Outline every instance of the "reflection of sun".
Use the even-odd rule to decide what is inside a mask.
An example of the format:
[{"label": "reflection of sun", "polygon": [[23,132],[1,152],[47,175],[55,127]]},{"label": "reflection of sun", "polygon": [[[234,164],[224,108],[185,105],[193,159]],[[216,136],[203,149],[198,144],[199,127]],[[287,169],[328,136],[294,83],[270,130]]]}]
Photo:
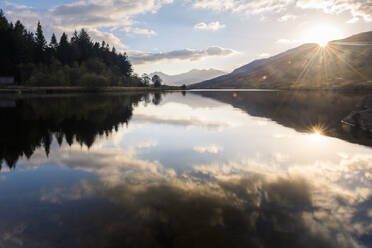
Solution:
[{"label": "reflection of sun", "polygon": [[321,141],[323,137],[321,129],[319,129],[315,127],[313,127],[312,132],[309,136],[312,140],[317,141]]},{"label": "reflection of sun", "polygon": [[331,26],[323,25],[321,26],[313,27],[306,31],[303,38],[304,42],[311,43],[316,43],[323,47],[325,47],[329,41],[335,40],[341,38],[342,34],[339,29],[333,27]]},{"label": "reflection of sun", "polygon": [[313,135],[316,137],[320,137],[321,136],[320,131],[315,131],[315,133]]}]

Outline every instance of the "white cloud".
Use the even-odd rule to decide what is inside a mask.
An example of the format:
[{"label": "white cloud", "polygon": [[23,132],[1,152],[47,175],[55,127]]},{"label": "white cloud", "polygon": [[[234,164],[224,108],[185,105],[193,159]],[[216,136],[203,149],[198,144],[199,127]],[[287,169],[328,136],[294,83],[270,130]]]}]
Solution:
[{"label": "white cloud", "polygon": [[370,0],[341,0],[343,1],[337,0],[297,0],[296,6],[303,9],[317,9],[321,10],[326,13],[333,14],[339,14],[345,12],[350,12],[353,17],[348,23],[353,22],[360,18],[361,18],[368,22],[372,21],[372,5]]},{"label": "white cloud", "polygon": [[288,44],[293,44],[300,43],[300,41],[298,40],[281,39],[280,39],[276,41],[277,43]]},{"label": "white cloud", "polygon": [[[270,56],[272,56],[268,53],[262,53],[258,56],[261,58],[266,58]],[[261,121],[260,123],[262,123]]]},{"label": "white cloud", "polygon": [[[326,13],[331,14],[338,14],[344,12],[349,12],[353,17],[348,23],[356,22],[359,19],[363,19],[368,22],[372,20],[372,6],[370,0],[297,0],[299,1],[291,0],[193,0],[193,8],[200,8],[211,9],[217,11],[223,11],[242,12],[251,15],[270,13],[280,13],[286,11],[291,8],[310,9],[317,9],[322,10]],[[282,21],[294,20],[296,17],[290,14],[285,14],[277,20]]]},{"label": "white cloud", "polygon": [[5,4],[6,8],[13,9],[17,10],[28,9],[29,7],[25,5],[19,5],[14,3],[8,2],[6,0]]},{"label": "white cloud", "polygon": [[193,5],[196,8],[205,8],[212,9],[217,11],[230,10],[234,12],[244,12],[248,14],[259,14],[267,12],[280,12],[286,10],[289,5],[295,1],[291,0],[253,0],[249,1],[233,0],[196,0]]},{"label": "white cloud", "polygon": [[352,18],[345,23],[352,24],[357,22],[361,19],[357,17],[354,17]]},{"label": "white cloud", "polygon": [[286,22],[292,20],[292,21],[297,19],[297,16],[295,15],[287,14],[285,15],[284,15],[279,18],[278,19],[279,22]]},{"label": "white cloud", "polygon": [[147,53],[134,51],[128,52],[130,60],[135,64],[145,64],[156,63],[161,61],[178,60],[186,60],[193,61],[212,56],[225,56],[230,55],[235,53],[235,51],[231,49],[215,46],[211,46],[204,50],[188,49],[184,49],[161,53]]},{"label": "white cloud", "polygon": [[216,154],[222,151],[223,149],[222,147],[214,145],[210,145],[208,146],[197,146],[193,147],[193,150],[199,153],[209,153]]},{"label": "white cloud", "polygon": [[126,48],[126,45],[122,43],[120,39],[116,36],[113,34],[109,32],[103,32],[96,29],[89,29],[87,30],[92,39],[98,41],[103,41],[103,40],[107,43],[112,47],[116,47],[117,48],[122,49]]},{"label": "white cloud", "polygon": [[144,29],[136,27],[125,27],[120,30],[123,31],[127,33],[131,33],[141,35],[153,36],[158,34],[155,31],[147,29]]},{"label": "white cloud", "polygon": [[171,1],[153,0],[140,0],[136,1],[120,0],[109,0],[105,1],[88,0],[68,4],[61,5],[47,11],[54,16],[56,21],[62,26],[85,27],[108,27],[126,25],[134,23],[131,19],[135,15],[147,13],[147,12],[154,13],[164,4],[172,2]]},{"label": "white cloud", "polygon": [[220,29],[222,29],[226,27],[226,25],[222,24],[218,21],[214,22],[206,23],[203,22],[199,23],[194,26],[194,29],[199,30],[209,30],[216,31]]},{"label": "white cloud", "polygon": [[[130,26],[136,22],[132,19],[137,15],[147,13],[155,13],[164,4],[172,3],[172,0],[138,0],[134,1],[128,0],[109,0],[105,1],[91,0],[82,0],[73,3],[58,5],[48,9],[37,9],[22,5],[22,6],[10,3],[6,3],[6,15],[13,21],[20,19],[28,29],[35,29],[37,21],[40,20],[46,34],[48,37],[53,32],[60,34],[64,32],[70,33],[81,28],[88,30],[93,39],[100,41],[104,40],[114,47],[121,48],[126,47],[114,33],[110,32],[104,32],[101,28],[112,28],[111,30],[117,29],[123,26]],[[139,34],[153,35],[156,33],[151,30],[135,28],[129,28],[128,32]]]}]

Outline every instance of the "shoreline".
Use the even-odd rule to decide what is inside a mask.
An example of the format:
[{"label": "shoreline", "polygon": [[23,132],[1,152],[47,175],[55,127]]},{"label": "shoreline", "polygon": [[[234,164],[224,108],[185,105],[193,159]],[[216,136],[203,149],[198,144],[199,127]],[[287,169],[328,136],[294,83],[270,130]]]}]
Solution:
[{"label": "shoreline", "polygon": [[39,87],[29,86],[4,86],[0,88],[0,95],[16,95],[43,94],[66,94],[77,93],[75,94],[84,93],[114,93],[137,92],[145,92],[168,91],[187,91],[191,92],[206,91],[235,91],[239,92],[248,91],[254,92],[255,91],[265,91],[269,92],[278,91],[318,91],[349,92],[372,92],[372,88],[368,87],[368,88],[301,88],[282,88],[278,89],[256,88],[186,88],[186,89],[176,86],[164,86],[156,88],[154,87],[103,87],[91,88],[75,86],[68,87],[52,86]]},{"label": "shoreline", "polygon": [[145,92],[164,91],[183,90],[178,87],[166,86],[156,88],[154,87],[99,87],[95,88],[79,87],[78,86],[74,87],[50,87],[46,86],[46,87],[11,86],[9,87],[0,87],[0,94],[53,94],[76,93],[104,93],[127,92]]}]

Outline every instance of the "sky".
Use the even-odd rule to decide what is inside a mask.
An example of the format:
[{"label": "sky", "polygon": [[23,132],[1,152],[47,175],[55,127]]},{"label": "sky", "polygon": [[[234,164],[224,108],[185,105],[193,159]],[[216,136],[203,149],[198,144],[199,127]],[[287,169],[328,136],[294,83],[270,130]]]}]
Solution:
[{"label": "sky", "polygon": [[76,29],[86,28],[94,41],[104,40],[121,52],[126,52],[133,65],[134,72],[139,74],[160,71],[171,75],[186,72],[192,69],[207,69],[212,68],[229,72],[256,59],[269,57],[304,43],[313,42],[323,44],[330,40],[343,38],[353,34],[372,30],[372,0],[53,0],[18,0],[6,1],[0,0],[0,7],[11,21],[21,20],[25,26],[31,30],[36,30],[37,20],[41,22],[45,35],[49,39],[52,33],[56,33],[58,37],[64,32],[71,34]]}]

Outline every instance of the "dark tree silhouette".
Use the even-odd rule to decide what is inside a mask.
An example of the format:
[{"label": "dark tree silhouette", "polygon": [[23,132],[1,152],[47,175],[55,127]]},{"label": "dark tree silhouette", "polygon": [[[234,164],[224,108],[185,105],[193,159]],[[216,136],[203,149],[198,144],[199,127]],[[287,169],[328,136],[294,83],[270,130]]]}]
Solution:
[{"label": "dark tree silhouette", "polygon": [[0,76],[7,76],[14,77],[17,83],[23,85],[35,85],[40,86],[44,85],[53,86],[75,85],[90,86],[143,86],[141,78],[132,75],[132,66],[125,53],[118,53],[114,46],[111,50],[109,45],[103,40],[101,44],[93,41],[86,30],[75,31],[69,41],[67,34],[63,33],[59,40],[54,33],[51,37],[49,45],[44,36],[42,25],[38,21],[35,35],[27,31],[19,20],[14,24],[9,22],[0,8]]},{"label": "dark tree silhouette", "polygon": [[35,60],[36,58],[36,62],[45,62],[44,58],[45,52],[47,45],[46,39],[45,39],[40,22],[38,22],[35,37],[35,50],[36,55]]},{"label": "dark tree silhouette", "polygon": [[162,80],[158,75],[154,75],[152,78],[152,81],[155,87],[160,87],[162,82]]},{"label": "dark tree silhouette", "polygon": [[56,37],[54,33],[53,34],[51,38],[51,41],[49,46],[53,49],[56,50],[58,46],[57,38]]},{"label": "dark tree silhouette", "polygon": [[141,77],[142,77],[142,81],[144,85],[145,86],[149,86],[150,84],[150,77],[147,75],[149,74],[143,73]]}]

